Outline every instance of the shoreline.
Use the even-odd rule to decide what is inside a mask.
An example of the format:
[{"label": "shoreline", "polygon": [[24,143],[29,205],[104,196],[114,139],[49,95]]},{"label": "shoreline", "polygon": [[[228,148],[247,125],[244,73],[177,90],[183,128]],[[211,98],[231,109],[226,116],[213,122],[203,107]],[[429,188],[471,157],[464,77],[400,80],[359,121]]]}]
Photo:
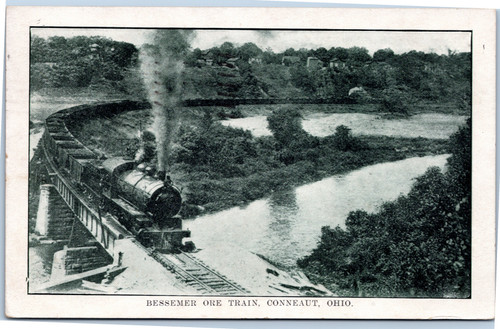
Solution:
[{"label": "shoreline", "polygon": [[281,185],[276,188],[264,188],[265,178],[270,177],[293,177],[293,169],[304,170],[308,168],[300,168],[301,165],[288,169],[263,172],[264,177],[247,177],[242,185],[260,185],[262,188],[257,191],[254,198],[244,199],[245,194],[237,190],[228,192],[227,189],[236,184],[233,180],[228,179],[224,180],[208,180],[204,182],[194,182],[195,184],[216,186],[219,183],[217,187],[224,192],[219,193],[213,192],[213,199],[219,201],[202,204],[195,204],[204,208],[203,211],[182,214],[184,219],[195,219],[201,216],[212,214],[235,207],[244,207],[251,203],[260,199],[269,197],[272,193],[284,191],[320,181],[332,176],[345,174],[368,166],[398,161],[415,157],[436,156],[446,154],[446,149],[435,153],[431,153],[422,149],[415,151],[405,151],[364,163],[359,166],[351,166],[341,170],[333,171],[319,170],[315,174],[308,176],[301,176],[294,180],[288,180],[280,181]]}]

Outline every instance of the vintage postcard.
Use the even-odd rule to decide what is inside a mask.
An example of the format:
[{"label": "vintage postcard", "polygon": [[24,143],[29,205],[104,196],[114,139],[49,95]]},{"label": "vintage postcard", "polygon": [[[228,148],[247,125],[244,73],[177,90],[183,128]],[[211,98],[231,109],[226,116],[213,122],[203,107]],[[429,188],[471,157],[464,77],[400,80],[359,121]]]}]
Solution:
[{"label": "vintage postcard", "polygon": [[62,318],[118,318],[433,319],[490,319],[494,317],[495,211],[495,11],[484,10],[392,9],[148,8],[9,7],[7,11],[6,67],[6,312],[9,317]]}]

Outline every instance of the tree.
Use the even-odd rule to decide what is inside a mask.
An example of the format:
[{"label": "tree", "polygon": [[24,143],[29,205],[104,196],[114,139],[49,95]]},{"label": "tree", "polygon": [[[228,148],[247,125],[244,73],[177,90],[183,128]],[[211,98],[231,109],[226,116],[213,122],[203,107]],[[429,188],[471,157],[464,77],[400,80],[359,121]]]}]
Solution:
[{"label": "tree", "polygon": [[319,48],[313,51],[313,55],[323,62],[324,63],[328,63],[330,59],[330,57],[326,48],[322,47]]},{"label": "tree", "polygon": [[34,35],[31,40],[30,55],[30,60],[32,64],[35,63],[48,61],[49,54],[49,50],[50,50],[48,45],[44,39],[35,35]]},{"label": "tree", "polygon": [[317,90],[317,82],[316,75],[308,70],[305,66],[292,66],[290,70],[291,81],[294,86],[301,89],[308,95],[313,95]]},{"label": "tree", "polygon": [[258,46],[251,42],[247,42],[237,49],[239,56],[242,60],[247,61],[252,58],[256,58],[262,54],[262,51]]},{"label": "tree", "polygon": [[329,49],[328,52],[330,59],[332,59],[336,58],[342,61],[346,61],[348,59],[349,55],[348,51],[346,48],[338,47],[333,47]]},{"label": "tree", "polygon": [[[111,84],[116,88],[118,82],[123,80],[125,76],[129,76],[128,71],[137,64],[138,51],[134,45],[123,42],[117,42],[110,39],[97,36],[90,37],[80,36],[69,38],[54,36],[45,40],[39,37],[33,36],[31,44],[31,62],[30,73],[33,88],[48,87],[87,87],[91,85],[106,86]],[[124,84],[119,87],[124,88]]]},{"label": "tree", "polygon": [[384,48],[386,49],[381,49],[376,51],[373,56],[373,60],[379,62],[386,62],[393,58],[394,56],[394,51],[389,48]]},{"label": "tree", "polygon": [[132,44],[124,42],[114,42],[108,46],[105,50],[107,54],[109,54],[110,59],[117,65],[122,68],[129,67],[135,65],[137,60],[138,51],[136,47]]},{"label": "tree", "polygon": [[223,60],[227,60],[228,59],[236,56],[236,50],[232,42],[225,42],[219,47],[220,51],[220,56]]},{"label": "tree", "polygon": [[283,54],[285,56],[298,56],[297,51],[293,48],[289,48],[285,50]]},{"label": "tree", "polygon": [[408,88],[400,87],[390,87],[383,90],[380,108],[381,112],[388,112],[392,114],[407,116],[410,114],[409,108],[413,102],[412,97]]},{"label": "tree", "polygon": [[456,188],[455,192],[458,198],[462,198],[468,194],[470,194],[471,184],[470,178],[471,176],[471,165],[472,157],[471,159],[472,152],[471,119],[469,118],[466,123],[466,127],[460,129],[458,132],[451,136],[448,151],[452,154],[448,160],[448,176],[455,181],[453,183]]},{"label": "tree", "polygon": [[351,129],[346,126],[342,125],[336,127],[334,137],[334,141],[336,148],[342,151],[352,150],[356,149],[357,144],[351,133]]},{"label": "tree", "polygon": [[424,58],[425,54],[423,52],[411,51],[394,58],[397,59],[397,65],[398,69],[397,73],[398,85],[403,85],[415,90],[419,90],[424,76],[425,64]]},{"label": "tree", "polygon": [[279,160],[287,165],[302,160],[311,160],[311,151],[319,145],[319,141],[317,137],[312,136],[303,130],[301,121],[302,117],[299,111],[294,108],[282,108],[277,110],[276,110],[267,118],[269,131],[270,129],[273,134],[273,136],[277,142],[277,147],[278,153],[277,157]]},{"label": "tree", "polygon": [[178,143],[178,147],[174,156],[177,163],[184,163],[192,165],[194,170],[200,171],[201,170],[206,171],[210,174],[222,177],[229,177],[240,176],[244,174],[243,170],[241,166],[247,158],[256,156],[256,150],[251,133],[244,130],[230,127],[226,127],[219,123],[213,122],[209,113],[205,112],[202,122],[202,127],[198,128],[190,127],[186,127],[181,131]]},{"label": "tree", "polygon": [[363,85],[367,87],[372,89],[376,89],[380,92],[385,89],[391,86],[395,86],[396,84],[395,70],[393,66],[383,65],[377,64],[379,65],[374,65],[370,67],[367,71],[364,77],[364,81]]},{"label": "tree", "polygon": [[284,147],[289,147],[295,140],[300,139],[306,134],[302,127],[302,116],[298,110],[294,108],[291,109],[281,108],[274,111],[271,115],[267,117],[268,127],[271,132],[278,143]]},{"label": "tree", "polygon": [[47,61],[48,62],[52,62],[61,61],[65,59],[70,52],[68,50],[68,42],[66,38],[65,37],[57,36],[52,36],[47,39],[47,44],[50,49],[48,55],[49,55]]},{"label": "tree", "polygon": [[367,61],[371,60],[371,56],[369,54],[367,49],[363,47],[352,47],[348,49],[347,50],[348,56],[348,60],[352,62],[354,65],[358,65],[358,66]]},{"label": "tree", "polygon": [[272,49],[269,48],[265,50],[262,55],[263,61],[266,64],[281,64],[281,58],[282,58],[279,54],[275,54],[272,50]]},{"label": "tree", "polygon": [[198,47],[191,52],[188,53],[184,61],[184,64],[189,67],[199,67],[203,66],[197,61],[199,61],[203,59],[203,54],[202,52]]}]

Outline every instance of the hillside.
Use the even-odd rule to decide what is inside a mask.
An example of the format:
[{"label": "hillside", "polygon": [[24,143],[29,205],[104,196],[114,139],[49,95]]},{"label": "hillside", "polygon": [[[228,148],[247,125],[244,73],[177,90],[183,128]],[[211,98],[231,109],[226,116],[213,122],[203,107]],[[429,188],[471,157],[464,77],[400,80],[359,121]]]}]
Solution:
[{"label": "hillside", "polygon": [[[358,104],[375,103],[384,112],[408,115],[423,108],[431,111],[434,107],[445,105],[467,115],[470,109],[471,53],[451,53],[444,55],[412,51],[402,54],[395,54],[391,49],[382,49],[370,55],[365,48],[355,47],[346,49],[339,47],[295,50],[291,48],[281,53],[275,53],[270,50],[263,51],[253,44],[249,43],[239,46],[224,42],[221,46],[203,50],[190,48],[183,57],[182,98],[229,98],[233,97],[282,98],[298,98],[302,97],[346,99]],[[139,50],[134,45],[101,37],[51,37],[47,39],[33,37],[31,43],[31,91],[36,92],[43,89],[86,88],[114,94],[123,94],[132,99],[146,99],[139,62]]]}]

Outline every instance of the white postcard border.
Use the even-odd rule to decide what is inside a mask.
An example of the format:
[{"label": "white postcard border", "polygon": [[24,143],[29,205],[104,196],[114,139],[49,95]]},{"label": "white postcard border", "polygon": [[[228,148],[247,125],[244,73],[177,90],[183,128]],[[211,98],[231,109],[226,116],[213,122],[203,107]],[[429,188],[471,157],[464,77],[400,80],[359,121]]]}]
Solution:
[{"label": "white postcard border", "polygon": [[[8,7],[7,12],[6,64],[6,314],[11,317],[52,318],[294,318],[322,319],[328,318],[385,319],[389,318],[438,319],[488,319],[493,317],[495,286],[495,32],[495,10],[415,9],[242,8],[193,8],[45,7]],[[310,298],[318,301],[319,306],[306,307],[294,306],[272,306],[274,300],[287,299],[283,297],[188,297],[32,295],[27,295],[27,209],[28,183],[29,36],[30,27],[64,27],[139,27],[198,28],[349,29],[446,30],[473,30],[473,129],[472,258],[472,299],[339,298]],[[167,300],[195,300],[196,307],[182,307],[148,306],[148,300]],[[255,300],[259,306],[229,307],[230,299]],[[204,301],[220,299],[223,306],[204,306]],[[296,300],[308,299],[298,296]]]}]

